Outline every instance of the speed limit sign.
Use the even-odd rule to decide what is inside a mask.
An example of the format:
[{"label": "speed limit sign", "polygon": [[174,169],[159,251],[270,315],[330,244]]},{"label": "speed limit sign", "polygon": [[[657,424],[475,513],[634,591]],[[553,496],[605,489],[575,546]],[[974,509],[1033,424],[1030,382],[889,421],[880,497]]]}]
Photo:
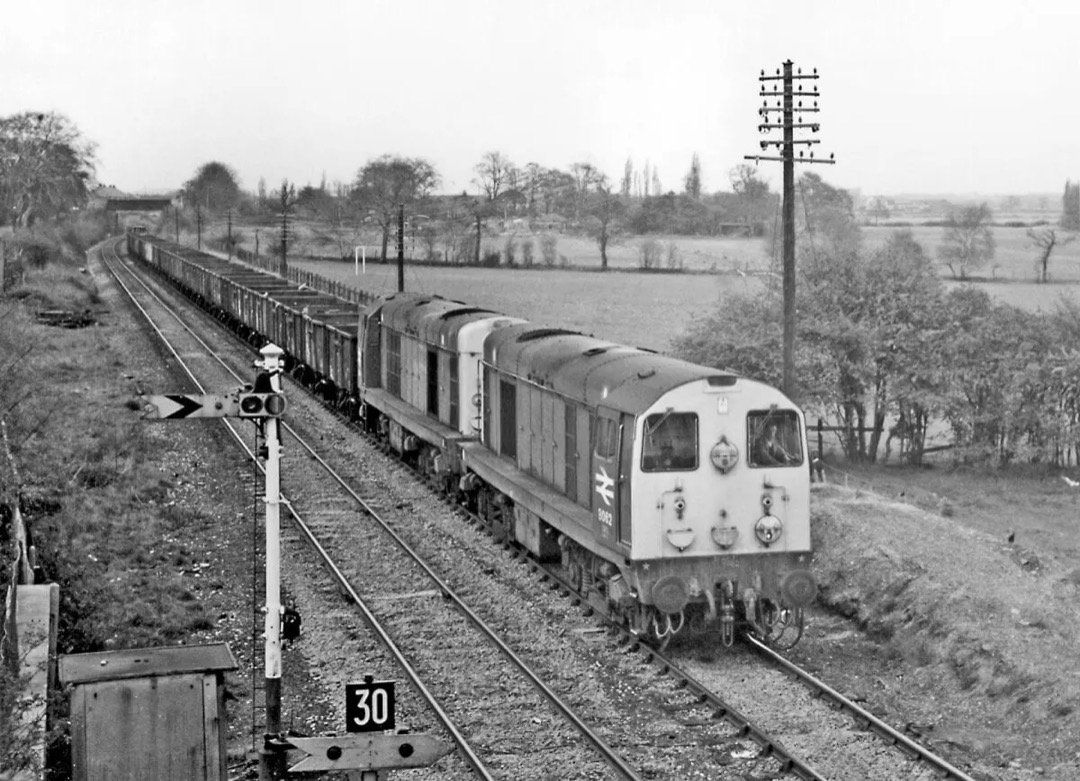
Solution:
[{"label": "speed limit sign", "polygon": [[367,732],[395,729],[395,683],[391,681],[374,681],[372,676],[365,676],[364,682],[346,684],[346,732]]}]

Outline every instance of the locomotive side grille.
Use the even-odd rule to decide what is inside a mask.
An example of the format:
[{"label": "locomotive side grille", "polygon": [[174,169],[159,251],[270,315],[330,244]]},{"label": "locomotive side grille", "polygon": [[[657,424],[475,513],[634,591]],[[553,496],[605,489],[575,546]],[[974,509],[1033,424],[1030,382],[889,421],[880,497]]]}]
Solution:
[{"label": "locomotive side grille", "polygon": [[387,343],[386,370],[387,375],[386,382],[387,391],[395,397],[401,398],[401,337],[399,333],[387,330]]},{"label": "locomotive side grille", "polygon": [[517,455],[517,437],[516,388],[513,382],[500,380],[500,453],[516,461]]}]

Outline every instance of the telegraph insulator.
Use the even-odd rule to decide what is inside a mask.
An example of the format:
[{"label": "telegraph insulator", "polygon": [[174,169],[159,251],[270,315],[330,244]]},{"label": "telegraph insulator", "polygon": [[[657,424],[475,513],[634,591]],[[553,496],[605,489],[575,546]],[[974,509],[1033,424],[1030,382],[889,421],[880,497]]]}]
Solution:
[{"label": "telegraph insulator", "polygon": [[760,74],[763,78],[765,74],[765,73],[764,69],[761,69]]},{"label": "telegraph insulator", "polygon": [[818,91],[818,87],[815,83],[814,88],[814,92],[817,93]]},{"label": "telegraph insulator", "polygon": [[780,75],[781,72],[779,68],[777,68],[776,73],[776,75]]},{"label": "telegraph insulator", "polygon": [[801,67],[797,69],[797,73],[800,75],[801,75]]},{"label": "telegraph insulator", "polygon": [[802,158],[804,157],[804,152],[800,150],[800,151],[799,155],[801,159]]},{"label": "telegraph insulator", "polygon": [[819,125],[815,124],[813,125],[812,126],[812,132],[816,133],[817,132],[819,131]]},{"label": "telegraph insulator", "polygon": [[817,67],[813,68],[813,74],[816,75],[817,73]]},{"label": "telegraph insulator", "polygon": [[810,153],[810,159],[813,159],[814,155],[814,153],[812,150]]},{"label": "telegraph insulator", "polygon": [[830,160],[834,159],[835,155],[835,153],[830,153]]},{"label": "telegraph insulator", "polygon": [[760,146],[762,150],[766,150],[768,145],[768,141],[760,141]]}]

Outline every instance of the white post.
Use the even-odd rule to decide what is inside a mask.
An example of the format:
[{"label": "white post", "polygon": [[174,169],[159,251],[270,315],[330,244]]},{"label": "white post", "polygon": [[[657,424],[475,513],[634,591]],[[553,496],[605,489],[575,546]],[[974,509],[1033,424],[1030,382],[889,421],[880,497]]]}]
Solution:
[{"label": "white post", "polygon": [[[280,639],[281,610],[280,593],[280,443],[277,417],[269,416],[264,419],[267,454],[265,469],[265,490],[266,518],[265,540],[266,564],[265,665],[266,732],[269,736],[281,734],[281,693],[282,659]],[[270,375],[272,390],[281,392],[281,365],[282,349],[271,343],[262,348],[263,361],[256,363]],[[285,752],[271,752],[265,749],[264,778],[273,779],[284,778]]]}]

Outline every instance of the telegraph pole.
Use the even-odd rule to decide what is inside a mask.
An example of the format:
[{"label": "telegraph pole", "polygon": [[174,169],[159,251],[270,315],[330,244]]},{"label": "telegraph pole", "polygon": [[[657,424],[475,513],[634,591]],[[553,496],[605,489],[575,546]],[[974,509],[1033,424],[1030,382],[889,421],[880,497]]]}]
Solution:
[{"label": "telegraph pole", "polygon": [[397,243],[397,288],[398,292],[404,292],[404,204],[399,205],[398,220]]},{"label": "telegraph pole", "polygon": [[283,209],[281,213],[281,230],[280,243],[282,260],[281,258],[280,272],[282,276],[287,278],[288,259],[288,214],[285,195],[282,199]]},{"label": "telegraph pole", "polygon": [[[759,95],[765,99],[759,111],[761,122],[758,126],[759,133],[766,134],[774,130],[782,130],[782,139],[767,139],[760,141],[761,150],[768,150],[770,145],[778,148],[780,156],[748,155],[744,158],[757,162],[762,160],[779,161],[783,163],[783,390],[788,397],[794,399],[797,392],[794,367],[795,320],[795,204],[794,181],[795,145],[805,145],[808,149],[821,141],[817,139],[795,137],[795,132],[807,130],[817,134],[820,124],[816,121],[803,123],[802,113],[818,113],[818,89],[815,83],[811,91],[803,82],[818,80],[817,68],[811,74],[803,75],[801,68],[794,74],[792,61],[787,60],[774,76],[767,76],[763,69],[758,79],[761,83]],[[812,150],[807,157],[805,150],[799,153],[798,162],[835,164],[832,154],[828,159],[815,159]],[[770,121],[773,114],[779,114],[780,123]],[[804,98],[814,100],[812,105],[804,105]]]}]

